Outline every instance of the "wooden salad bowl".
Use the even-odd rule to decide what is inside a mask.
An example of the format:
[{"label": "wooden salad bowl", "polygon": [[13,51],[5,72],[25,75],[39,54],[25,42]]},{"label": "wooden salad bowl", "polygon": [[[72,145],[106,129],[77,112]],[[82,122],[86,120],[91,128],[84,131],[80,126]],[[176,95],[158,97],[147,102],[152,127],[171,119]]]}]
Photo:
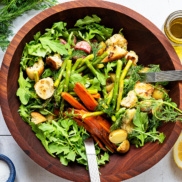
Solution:
[{"label": "wooden salad bowl", "polygon": [[[18,110],[20,103],[16,95],[17,87],[18,89],[19,64],[24,46],[28,42],[33,39],[33,35],[39,31],[43,32],[47,28],[52,26],[53,22],[62,21],[67,22],[69,27],[73,26],[77,19],[82,18],[88,15],[97,14],[102,20],[102,24],[108,27],[114,28],[114,32],[118,32],[122,28],[125,36],[128,41],[128,46],[129,50],[134,50],[139,56],[139,64],[147,65],[150,64],[160,64],[162,70],[180,70],[182,67],[180,62],[170,43],[159,29],[147,19],[136,12],[124,6],[108,2],[92,0],[93,1],[77,1],[69,2],[57,5],[42,12],[26,23],[17,33],[10,44],[5,54],[1,68],[0,87],[0,97],[2,112],[6,123],[12,135],[18,144],[26,154],[38,164],[50,172],[63,178],[73,181],[85,182],[89,180],[89,175],[85,167],[74,163],[64,167],[57,158],[54,158],[49,155],[31,130],[30,126],[22,120],[18,113]],[[181,123],[178,122],[172,123],[163,124],[159,131],[164,131],[166,138],[163,144],[153,143],[148,143],[142,148],[136,148],[132,145],[129,152],[124,155],[115,154],[111,156],[108,164],[100,168],[101,180],[106,182],[111,181],[120,181],[131,178],[143,172],[153,166],[163,158],[173,146],[182,128]],[[181,82],[171,82],[169,86],[170,90],[170,96],[174,102],[176,102],[179,108],[182,109],[182,86]]]}]

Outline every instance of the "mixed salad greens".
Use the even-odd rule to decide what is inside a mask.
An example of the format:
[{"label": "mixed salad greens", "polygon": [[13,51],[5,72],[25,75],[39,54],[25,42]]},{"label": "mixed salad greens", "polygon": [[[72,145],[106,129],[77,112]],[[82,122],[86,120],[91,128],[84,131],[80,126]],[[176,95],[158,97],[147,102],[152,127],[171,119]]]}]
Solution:
[{"label": "mixed salad greens", "polygon": [[[143,82],[140,72],[153,72],[160,71],[159,65],[149,65],[145,67],[141,65],[137,65],[138,57],[136,53],[132,50],[127,50],[127,41],[122,32],[122,28],[117,34],[113,34],[114,30],[101,24],[101,20],[97,15],[93,15],[77,20],[73,28],[67,28],[67,23],[62,21],[54,23],[51,28],[47,28],[42,35],[39,31],[34,35],[34,39],[25,46],[20,64],[19,87],[17,91],[17,95],[21,103],[19,109],[19,113],[23,120],[29,124],[37,137],[42,143],[48,153],[54,157],[58,157],[63,165],[67,165],[71,162],[75,161],[80,164],[87,165],[87,162],[84,145],[84,140],[91,135],[95,141],[98,165],[105,165],[109,160],[109,155],[116,152],[124,153],[128,151],[131,143],[138,147],[142,147],[148,142],[156,142],[163,143],[165,137],[164,133],[158,132],[158,127],[164,122],[174,122],[182,119],[181,115],[182,111],[178,109],[176,104],[169,98],[168,91],[164,88],[167,83],[158,83],[152,84]],[[127,145],[127,149],[121,150]]]}]

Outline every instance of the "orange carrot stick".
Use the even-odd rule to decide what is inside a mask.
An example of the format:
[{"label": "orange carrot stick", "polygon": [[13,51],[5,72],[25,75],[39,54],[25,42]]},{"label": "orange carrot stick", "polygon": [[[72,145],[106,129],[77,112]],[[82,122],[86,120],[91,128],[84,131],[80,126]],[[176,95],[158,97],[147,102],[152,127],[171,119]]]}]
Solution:
[{"label": "orange carrot stick", "polygon": [[104,129],[109,133],[110,133],[110,129],[111,125],[110,122],[107,121],[104,117],[100,116],[96,116],[95,118]]},{"label": "orange carrot stick", "polygon": [[101,142],[98,137],[94,135],[95,134],[91,132],[91,130],[85,123],[78,119],[74,118],[75,122],[80,126],[84,127],[87,131],[90,131],[90,133],[92,136],[94,140],[102,150],[107,151],[107,150]]},{"label": "orange carrot stick", "polygon": [[99,99],[100,98],[100,94],[98,93],[94,94],[92,94],[92,97],[96,99]]},{"label": "orange carrot stick", "polygon": [[[81,110],[74,109],[74,114],[76,114],[74,118],[73,118],[78,124],[79,125],[83,126],[92,136],[96,142],[98,142],[100,147],[106,146],[107,149],[113,153],[115,151],[116,147],[117,146],[109,141],[110,125],[109,121],[107,121],[104,117],[100,116],[93,116],[87,117],[83,119],[82,116],[84,114],[89,112]],[[104,145],[101,145],[102,144]]]},{"label": "orange carrot stick", "polygon": [[87,109],[73,97],[73,96],[66,92],[62,92],[61,96],[62,96],[64,100],[65,100],[76,109],[86,110],[84,111],[88,110]]},{"label": "orange carrot stick", "polygon": [[88,110],[93,111],[95,110],[98,104],[98,103],[94,98],[87,90],[82,84],[78,83],[76,83],[74,87],[74,90],[75,92],[84,104],[88,109]]}]

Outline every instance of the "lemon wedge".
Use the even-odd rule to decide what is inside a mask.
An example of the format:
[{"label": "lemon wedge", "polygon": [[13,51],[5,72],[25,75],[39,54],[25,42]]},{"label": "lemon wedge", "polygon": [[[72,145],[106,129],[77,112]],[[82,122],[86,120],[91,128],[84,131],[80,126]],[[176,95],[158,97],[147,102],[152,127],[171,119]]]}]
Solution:
[{"label": "lemon wedge", "polygon": [[182,132],[181,132],[175,144],[174,145],[173,150],[173,154],[174,160],[177,165],[181,170],[182,168]]}]

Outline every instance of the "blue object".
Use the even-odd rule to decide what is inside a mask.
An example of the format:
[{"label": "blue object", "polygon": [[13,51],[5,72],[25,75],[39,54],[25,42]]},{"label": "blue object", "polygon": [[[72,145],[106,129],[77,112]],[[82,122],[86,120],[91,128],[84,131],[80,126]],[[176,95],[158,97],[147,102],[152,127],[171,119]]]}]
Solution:
[{"label": "blue object", "polygon": [[7,181],[8,182],[14,182],[15,180],[16,172],[15,167],[12,161],[6,156],[2,154],[0,154],[0,160],[2,160],[7,163],[7,164],[9,167],[10,171],[10,175]]}]

